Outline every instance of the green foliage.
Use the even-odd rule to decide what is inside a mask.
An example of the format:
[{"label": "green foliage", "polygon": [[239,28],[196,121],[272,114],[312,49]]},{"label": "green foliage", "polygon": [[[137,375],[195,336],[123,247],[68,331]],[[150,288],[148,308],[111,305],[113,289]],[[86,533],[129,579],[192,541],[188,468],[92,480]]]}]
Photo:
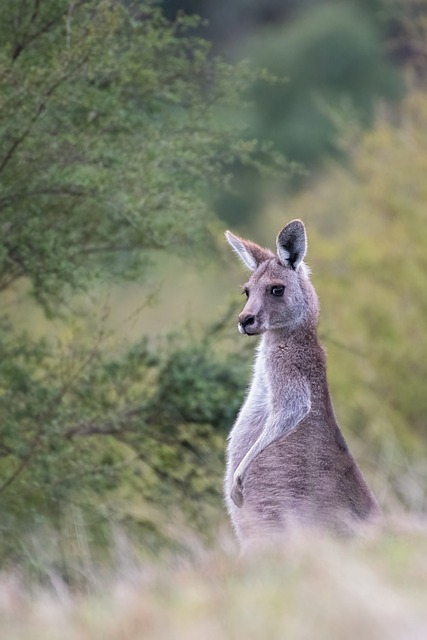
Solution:
[{"label": "green foliage", "polygon": [[29,278],[36,298],[47,307],[51,298],[63,292],[64,283],[76,289],[100,273],[134,277],[147,262],[149,251],[172,246],[174,251],[187,251],[189,243],[206,248],[215,222],[206,200],[207,190],[227,180],[223,168],[238,158],[244,163],[249,162],[257,143],[242,141],[243,121],[235,122],[219,116],[235,105],[252,75],[247,65],[231,66],[210,55],[207,42],[187,34],[198,22],[197,18],[180,18],[170,24],[152,4],[110,2],[26,1],[4,5],[0,30],[0,178],[2,185],[1,206],[0,291],[21,277]]},{"label": "green foliage", "polygon": [[[280,179],[279,188],[287,191],[301,183],[308,171],[319,168],[327,157],[345,157],[337,142],[340,123],[350,124],[354,121],[366,127],[371,123],[377,99],[395,100],[403,94],[403,86],[399,74],[385,55],[381,32],[371,15],[352,1],[340,2],[318,2],[298,12],[293,20],[269,25],[247,36],[236,50],[250,58],[255,65],[266,69],[276,82],[255,78],[250,94],[254,107],[249,123],[251,136],[262,141],[272,141],[275,149],[299,166],[286,180]],[[217,202],[218,215],[234,224],[246,223],[255,216],[262,203],[264,190],[270,186],[271,178],[263,183],[254,173],[236,163],[234,170],[234,185],[238,195],[230,196],[226,194]]]},{"label": "green foliage", "polygon": [[220,502],[223,432],[235,414],[245,377],[239,373],[239,365],[225,356],[215,357],[207,342],[171,348],[169,352],[155,355],[145,342],[121,351],[107,339],[103,327],[95,335],[84,320],[77,323],[71,295],[98,282],[121,278],[140,278],[154,251],[167,250],[187,255],[190,250],[205,254],[214,244],[216,221],[207,201],[210,190],[229,181],[225,168],[237,160],[263,169],[254,158],[258,142],[243,137],[244,120],[229,120],[229,112],[248,107],[241,95],[254,75],[248,64],[231,65],[211,55],[208,43],[192,34],[201,21],[196,17],[167,20],[152,2],[22,0],[18,3],[3,3],[0,30],[0,292],[31,294],[47,314],[60,315],[72,338],[64,343],[54,337],[38,342],[14,329],[14,309],[2,306],[0,348],[0,506],[2,514],[1,562],[24,555],[29,536],[25,532],[40,528],[55,529],[60,547],[68,537],[74,513],[89,523],[90,538],[102,548],[112,522],[125,522],[128,530],[137,531],[153,545],[168,537],[163,515],[180,511],[200,527]]},{"label": "green foliage", "polygon": [[215,358],[212,352],[212,345],[205,342],[198,345],[177,350],[173,352],[173,357],[169,357],[160,373],[160,383],[156,403],[161,407],[162,419],[192,421],[214,425],[217,431],[224,433],[228,431],[236,415],[241,403],[242,392],[246,383],[241,378],[243,366],[240,358],[229,359],[226,366]]},{"label": "green foliage", "polygon": [[269,31],[268,40],[254,43],[254,57],[279,77],[288,78],[289,82],[259,91],[258,86],[255,91],[257,119],[254,129],[266,137],[274,139],[278,147],[290,157],[308,166],[318,163],[322,156],[336,152],[336,131],[329,112],[339,108],[354,109],[361,121],[366,124],[372,118],[375,99],[379,97],[396,97],[398,93],[397,74],[386,60],[381,48],[380,36],[366,15],[349,3],[322,5],[304,14],[290,26]]},{"label": "green foliage", "polygon": [[19,336],[13,339],[9,327],[3,326],[0,348],[0,478],[0,495],[3,534],[0,546],[0,561],[19,557],[25,544],[23,531],[48,526],[60,530],[65,527],[71,508],[78,509],[84,520],[90,520],[91,537],[101,547],[113,523],[126,522],[129,532],[152,530],[158,532],[150,544],[157,544],[167,536],[163,515],[167,509],[185,514],[195,527],[206,529],[207,518],[214,512],[220,501],[225,422],[232,421],[241,401],[245,384],[244,367],[229,356],[216,356],[209,341],[201,340],[198,346],[180,343],[161,356],[153,354],[145,342],[134,346],[120,359],[106,355],[101,338],[86,348],[72,341],[59,355],[57,346],[44,342],[30,343]]},{"label": "green foliage", "polygon": [[335,145],[336,131],[329,112],[341,108],[354,109],[363,124],[369,122],[373,114],[374,100],[379,97],[396,98],[399,89],[397,75],[385,58],[381,50],[380,36],[366,14],[357,9],[350,3],[331,3],[306,12],[290,26],[269,31],[268,38],[253,46],[255,59],[277,76],[289,78],[289,82],[268,87],[256,85],[254,93],[256,105],[256,116],[255,131],[263,137],[274,139],[277,147],[294,160],[301,162],[306,167],[314,166],[325,154],[334,154],[337,150]]}]

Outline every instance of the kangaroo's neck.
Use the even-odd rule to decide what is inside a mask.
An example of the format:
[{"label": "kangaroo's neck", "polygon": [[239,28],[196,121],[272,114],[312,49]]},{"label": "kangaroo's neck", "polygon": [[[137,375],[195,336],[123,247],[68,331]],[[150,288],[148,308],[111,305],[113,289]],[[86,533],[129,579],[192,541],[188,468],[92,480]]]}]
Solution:
[{"label": "kangaroo's neck", "polygon": [[317,390],[315,395],[330,396],[327,382],[326,355],[319,341],[317,333],[317,325],[313,323],[307,323],[292,331],[267,331],[262,337],[259,349],[259,354],[264,366],[265,375],[268,377],[272,374],[286,377],[292,374],[292,367],[296,367],[301,374],[305,376],[310,385]]},{"label": "kangaroo's neck", "polygon": [[304,347],[305,349],[315,348],[320,346],[317,333],[317,320],[311,322],[307,322],[292,330],[283,329],[275,330],[270,330],[263,334],[261,340],[260,349],[266,354],[271,353],[279,349],[298,347]]}]

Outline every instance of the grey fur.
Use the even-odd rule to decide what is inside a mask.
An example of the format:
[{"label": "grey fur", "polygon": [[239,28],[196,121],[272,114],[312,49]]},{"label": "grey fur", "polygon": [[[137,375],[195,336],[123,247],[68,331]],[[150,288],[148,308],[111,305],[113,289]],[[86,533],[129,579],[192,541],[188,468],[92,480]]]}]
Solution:
[{"label": "grey fur", "polygon": [[317,336],[319,310],[318,299],[303,260],[306,250],[305,228],[301,221],[293,220],[277,236],[277,257],[270,251],[227,232],[226,239],[252,273],[246,286],[248,301],[239,317],[239,332],[251,335],[262,335],[257,351],[252,380],[247,396],[229,437],[225,483],[225,497],[229,513],[237,535],[242,544],[283,532],[291,523],[326,526],[341,532],[347,532],[379,515],[379,508],[344,440],[335,417],[326,376],[326,358]]}]

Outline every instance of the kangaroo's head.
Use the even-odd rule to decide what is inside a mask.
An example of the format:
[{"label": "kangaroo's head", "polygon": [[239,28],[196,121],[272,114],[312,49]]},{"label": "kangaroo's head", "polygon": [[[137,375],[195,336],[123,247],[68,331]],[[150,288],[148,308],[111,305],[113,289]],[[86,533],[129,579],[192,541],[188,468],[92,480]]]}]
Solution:
[{"label": "kangaroo's head", "polygon": [[240,332],[249,335],[256,335],[272,330],[293,331],[305,324],[317,324],[318,314],[318,303],[316,294],[309,278],[309,271],[303,261],[306,253],[307,244],[305,228],[301,220],[294,220],[282,229],[276,240],[277,254],[226,231],[226,239],[245,265],[252,273],[243,290],[247,297],[247,302],[239,317],[238,327]]}]

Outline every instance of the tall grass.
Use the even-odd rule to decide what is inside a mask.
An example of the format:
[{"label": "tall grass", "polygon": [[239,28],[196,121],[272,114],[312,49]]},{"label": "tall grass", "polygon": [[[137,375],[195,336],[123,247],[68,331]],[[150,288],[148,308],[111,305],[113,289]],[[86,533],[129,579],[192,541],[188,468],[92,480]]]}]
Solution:
[{"label": "tall grass", "polygon": [[205,549],[196,539],[188,541],[193,554],[177,554],[166,559],[138,560],[134,549],[122,543],[120,567],[108,575],[93,567],[91,589],[70,590],[56,575],[51,575],[50,585],[40,586],[26,582],[24,575],[15,569],[0,576],[0,637],[9,640],[134,640],[219,640],[223,639],[268,640],[340,639],[351,640],[424,640],[427,636],[427,526],[400,520],[369,539],[336,540],[318,532],[292,532],[282,547],[239,557],[229,533],[219,534],[216,549]]}]

